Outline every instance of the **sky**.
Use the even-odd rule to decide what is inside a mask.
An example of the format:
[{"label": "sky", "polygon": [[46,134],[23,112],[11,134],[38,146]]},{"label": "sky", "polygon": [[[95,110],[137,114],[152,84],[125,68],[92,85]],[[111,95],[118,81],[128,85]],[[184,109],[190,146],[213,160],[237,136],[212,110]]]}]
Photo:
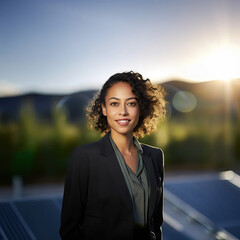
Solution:
[{"label": "sky", "polygon": [[53,93],[68,93],[90,89],[99,89],[106,80],[115,73],[133,70],[142,74],[144,78],[149,78],[154,82],[161,82],[176,79],[195,82],[213,80],[226,80],[234,78],[240,78],[240,0],[234,0],[100,0],[0,0],[0,96],[30,92]]}]

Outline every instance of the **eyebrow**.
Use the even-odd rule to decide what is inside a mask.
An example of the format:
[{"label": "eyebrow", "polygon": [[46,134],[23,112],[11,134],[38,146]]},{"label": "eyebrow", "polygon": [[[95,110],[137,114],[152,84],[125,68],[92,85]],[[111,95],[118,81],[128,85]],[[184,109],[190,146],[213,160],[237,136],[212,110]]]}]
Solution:
[{"label": "eyebrow", "polygon": [[[112,97],[108,99],[108,101],[113,100],[119,100],[121,99],[116,97]],[[138,101],[138,98],[136,97],[132,97],[125,99],[128,101],[129,100],[133,100],[133,99]]]}]

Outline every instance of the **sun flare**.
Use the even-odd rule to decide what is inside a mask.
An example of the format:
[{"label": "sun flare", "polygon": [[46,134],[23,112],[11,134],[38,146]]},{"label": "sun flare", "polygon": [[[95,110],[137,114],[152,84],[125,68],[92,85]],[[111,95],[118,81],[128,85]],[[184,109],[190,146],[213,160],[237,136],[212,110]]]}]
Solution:
[{"label": "sun flare", "polygon": [[224,46],[213,51],[209,52],[196,61],[190,66],[189,65],[186,74],[188,78],[199,81],[216,80],[223,80],[227,81],[236,78],[240,78],[240,49],[236,47],[230,46]]}]

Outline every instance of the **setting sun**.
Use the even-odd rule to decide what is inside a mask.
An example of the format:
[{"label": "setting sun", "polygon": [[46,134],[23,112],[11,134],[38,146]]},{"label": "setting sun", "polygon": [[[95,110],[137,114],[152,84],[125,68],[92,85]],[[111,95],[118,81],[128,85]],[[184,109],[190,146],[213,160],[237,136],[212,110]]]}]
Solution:
[{"label": "setting sun", "polygon": [[240,49],[236,47],[232,46],[223,46],[223,47],[216,49],[205,54],[191,65],[187,67],[186,76],[187,78],[199,81],[216,80],[225,80],[225,81],[236,78],[240,78],[240,66],[239,68],[240,60]]}]

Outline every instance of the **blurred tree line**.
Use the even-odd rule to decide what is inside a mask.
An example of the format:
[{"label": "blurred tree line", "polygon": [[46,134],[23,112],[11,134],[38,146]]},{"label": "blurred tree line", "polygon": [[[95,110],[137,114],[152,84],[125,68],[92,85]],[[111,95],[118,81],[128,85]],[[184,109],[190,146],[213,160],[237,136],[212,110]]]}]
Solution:
[{"label": "blurred tree line", "polygon": [[[52,121],[48,122],[37,119],[33,107],[30,102],[21,107],[19,121],[9,123],[0,123],[0,157],[1,161],[0,174],[0,184],[11,184],[12,176],[17,175],[23,178],[24,183],[37,182],[62,181],[65,175],[68,162],[72,151],[75,146],[91,142],[100,139],[100,134],[93,130],[89,130],[85,119],[76,123],[71,123],[67,120],[65,112],[61,109],[54,108],[52,112]],[[170,116],[163,122],[159,126],[158,131],[154,134],[147,136],[139,141],[162,148],[165,154],[165,165],[167,170],[173,169],[180,170],[218,169],[216,170],[234,169],[238,167],[240,162],[240,125],[239,121],[232,121],[227,123],[223,116],[216,121],[211,121],[211,119],[203,119],[192,112],[187,114],[180,118],[171,118]]]},{"label": "blurred tree line", "polygon": [[62,109],[54,109],[52,112],[52,122],[40,121],[36,118],[33,106],[29,103],[27,103],[21,108],[19,121],[10,123],[0,124],[0,157],[1,161],[0,176],[0,184],[6,184],[11,183],[12,176],[17,175],[23,178],[24,182],[43,181],[57,181],[62,180],[66,172],[66,168],[72,151],[75,146],[93,141],[100,137],[96,132],[87,130],[85,121],[82,121],[77,124],[68,123],[65,113]]}]

